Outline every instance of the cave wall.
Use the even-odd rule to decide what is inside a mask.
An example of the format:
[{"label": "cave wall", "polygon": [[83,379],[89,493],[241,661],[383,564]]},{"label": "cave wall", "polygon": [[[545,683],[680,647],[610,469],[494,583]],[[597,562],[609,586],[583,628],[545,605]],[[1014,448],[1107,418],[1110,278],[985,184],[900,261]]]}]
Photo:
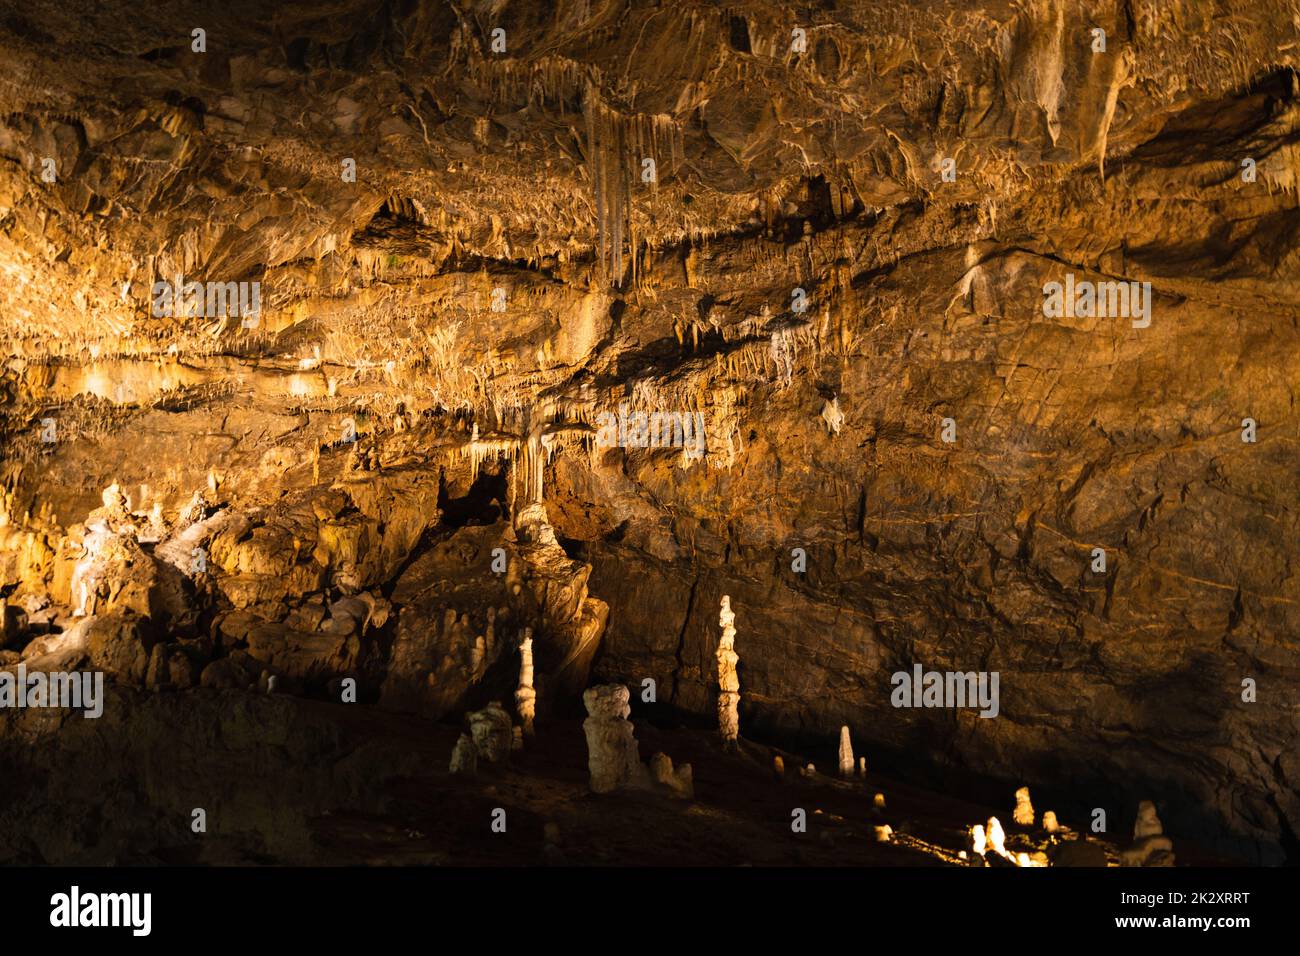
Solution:
[{"label": "cave wall", "polygon": [[[1279,0],[1245,10],[1219,2],[844,3],[808,11],[770,3],[365,3],[234,5],[200,16],[181,3],[133,17],[121,6],[2,5],[0,48],[9,76],[0,93],[0,338],[4,338],[2,586],[7,600],[66,600],[58,559],[114,481],[170,522],[203,486],[236,524],[216,544],[212,591],[229,639],[334,677],[372,641],[377,689],[391,661],[451,656],[455,684],[427,695],[462,701],[471,635],[431,637],[421,616],[443,618],[436,579],[481,576],[490,545],[515,541],[503,522],[466,558],[413,565],[449,527],[432,501],[437,487],[467,493],[483,467],[509,473],[511,516],[538,497],[575,566],[535,541],[537,603],[551,605],[555,656],[619,680],[652,677],[680,713],[708,719],[719,596],[736,608],[744,725],[775,739],[816,741],[846,724],[883,754],[1017,780],[1074,778],[1115,805],[1156,793],[1165,814],[1251,860],[1294,858],[1299,824],[1295,384],[1300,380],[1297,5]],[[912,666],[1001,673],[1000,716],[890,708],[888,675]],[[708,436],[705,455],[595,446],[598,415],[621,408],[700,413]],[[152,315],[154,283],[174,278],[262,284],[259,319]],[[1151,283],[1150,317],[1045,315],[1045,284],[1075,280]],[[397,603],[391,632],[281,647],[333,615],[340,586]],[[460,585],[484,607],[504,604],[496,585]],[[347,528],[316,563],[317,527]],[[791,548],[806,550],[807,571],[791,571]]]}]

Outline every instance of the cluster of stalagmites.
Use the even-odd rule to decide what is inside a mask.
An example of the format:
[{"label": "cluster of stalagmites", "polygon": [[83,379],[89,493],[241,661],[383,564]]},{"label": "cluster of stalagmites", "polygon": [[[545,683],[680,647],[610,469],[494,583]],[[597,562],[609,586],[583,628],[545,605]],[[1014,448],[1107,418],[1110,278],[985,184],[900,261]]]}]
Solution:
[{"label": "cluster of stalagmites", "polygon": [[[1049,851],[1040,850],[1011,852],[1006,846],[1007,836],[997,817],[991,817],[984,825],[976,824],[968,829],[966,849],[960,855],[972,866],[1017,866],[1106,867],[1110,865],[1103,846],[1061,825],[1053,811],[1043,813],[1039,829],[1033,833]],[[1154,804],[1143,800],[1139,806],[1134,831],[1134,843],[1120,853],[1120,865],[1126,867],[1158,867],[1176,865],[1171,842],[1164,834]],[[1012,819],[1021,831],[1034,830],[1035,814],[1028,787],[1016,790]]]},{"label": "cluster of stalagmites", "polygon": [[468,732],[462,733],[453,749],[449,769],[454,774],[470,776],[476,775],[480,758],[492,764],[500,764],[508,761],[511,752],[523,749],[525,738],[533,738],[537,693],[533,686],[534,670],[531,628],[525,628],[520,643],[520,671],[519,684],[515,693],[516,707],[520,722],[516,726],[502,704],[492,701],[485,708],[466,714]]},{"label": "cluster of stalagmites", "polygon": [[603,794],[624,790],[657,787],[674,796],[689,799],[694,797],[693,772],[688,763],[674,769],[671,759],[663,753],[656,753],[646,766],[641,763],[633,726],[630,720],[629,691],[625,685],[609,684],[589,688],[582,697],[589,715],[583,725],[588,747],[590,786],[593,792]]},{"label": "cluster of stalagmites", "polygon": [[[966,849],[959,855],[970,865],[978,867],[1042,867],[1051,865],[1048,854],[1040,849],[1011,851],[1007,845],[1007,835],[999,819],[995,816],[989,818],[984,825],[976,824],[968,829]],[[1021,831],[1034,828],[1035,814],[1028,787],[1022,787],[1016,791],[1012,820]],[[1062,831],[1053,812],[1049,811],[1043,817],[1043,830],[1050,834],[1049,843],[1057,840],[1056,834]]]}]

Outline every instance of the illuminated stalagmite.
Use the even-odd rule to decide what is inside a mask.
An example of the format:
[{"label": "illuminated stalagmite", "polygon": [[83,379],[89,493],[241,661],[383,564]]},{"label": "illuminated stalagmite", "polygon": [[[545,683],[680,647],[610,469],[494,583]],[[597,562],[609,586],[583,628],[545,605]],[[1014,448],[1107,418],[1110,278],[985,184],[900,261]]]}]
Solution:
[{"label": "illuminated stalagmite", "polygon": [[470,713],[468,717],[472,741],[480,756],[491,763],[499,763],[508,760],[512,742],[512,724],[509,716],[500,703],[493,701],[484,709]]},{"label": "illuminated stalagmite", "polygon": [[1033,826],[1035,814],[1032,804],[1028,787],[1022,787],[1015,792],[1016,805],[1013,812],[1013,818],[1015,823],[1022,826]]},{"label": "illuminated stalagmite", "polygon": [[839,769],[841,778],[851,778],[854,771],[854,755],[848,726],[841,726],[839,752]]},{"label": "illuminated stalagmite", "polygon": [[1009,857],[1005,848],[1005,833],[999,820],[995,817],[990,817],[985,826],[985,832],[988,843],[988,849],[1003,857]]},{"label": "illuminated stalagmite", "polygon": [[[738,658],[731,602],[723,603],[721,644],[707,633],[713,598],[736,590],[746,607],[746,735],[790,750],[828,734],[847,720],[891,748],[922,740],[891,768],[934,780],[952,764],[985,781],[1036,768],[1040,798],[1077,780],[1114,781],[1094,802],[1136,808],[1143,779],[1194,797],[1178,816],[1177,834],[1244,861],[1284,862],[1300,829],[1291,702],[1274,693],[1243,701],[1232,684],[1300,667],[1300,604],[1291,599],[1300,514],[1293,506],[1295,413],[1287,385],[1300,379],[1294,297],[1299,52],[1289,3],[845,3],[675,3],[489,4],[338,4],[339,17],[290,0],[268,22],[214,5],[203,23],[131,16],[132,5],[103,0],[91,45],[48,3],[0,20],[0,156],[0,595],[6,600],[0,670],[81,628],[102,649],[233,689],[282,673],[278,694],[256,703],[278,715],[351,681],[334,719],[369,727],[356,685],[395,719],[442,720],[498,698],[523,733],[555,714],[555,740],[587,687],[653,678],[660,711],[706,721],[715,707],[722,744],[738,744]],[[0,759],[15,780],[42,780],[79,739],[94,753],[136,736],[119,718],[210,739],[211,700],[131,693],[102,722],[71,721],[39,748],[14,739],[36,714],[0,720]],[[880,688],[881,666],[919,653],[957,671],[902,709]],[[17,856],[75,860],[80,803],[68,803],[46,838],[24,833]],[[207,297],[160,315],[150,286],[182,276]],[[1000,719],[980,720],[970,702],[989,666],[1003,676]],[[106,842],[176,815],[145,804],[104,827]],[[350,611],[369,594],[392,602],[391,626]],[[260,326],[225,308],[254,279]],[[482,747],[498,756],[505,727],[496,715],[478,722]],[[510,642],[532,625],[534,680]],[[1022,847],[1033,815],[1016,809],[1009,844]],[[1232,639],[1171,652],[1229,622]],[[596,425],[615,410],[617,447],[603,447]],[[706,798],[728,781],[698,757]],[[214,46],[195,55],[184,39],[199,24]],[[1162,839],[1152,811],[1133,840]],[[792,791],[812,755],[790,756]],[[870,807],[875,775],[849,799]],[[485,44],[500,20],[509,49]],[[111,790],[118,765],[92,768]]]},{"label": "illuminated stalagmite", "polygon": [[1162,823],[1157,814],[1156,808],[1153,802],[1148,800],[1144,800],[1139,803],[1134,829],[1134,839],[1138,840],[1146,837],[1164,834]]},{"label": "illuminated stalagmite", "polygon": [[531,628],[525,628],[520,647],[521,661],[519,683],[515,696],[517,710],[522,726],[522,732],[527,738],[534,734],[534,724],[537,693],[533,685],[534,673]]},{"label": "illuminated stalagmite", "polygon": [[1142,801],[1139,805],[1134,830],[1134,841],[1132,845],[1121,852],[1121,867],[1152,867],[1173,866],[1175,862],[1172,841],[1163,834],[1163,827],[1152,801]]},{"label": "illuminated stalagmite", "polygon": [[722,629],[722,634],[717,652],[719,686],[718,713],[720,733],[725,744],[735,746],[739,733],[738,707],[740,696],[737,670],[738,656],[733,649],[736,631],[734,627],[735,615],[731,609],[729,595],[724,595],[721,600],[721,606],[719,622]]},{"label": "illuminated stalagmite", "polygon": [[633,726],[627,718],[630,714],[629,692],[626,686],[611,684],[589,688],[582,697],[589,715],[583,725],[588,747],[588,755],[591,789],[597,793],[607,793],[630,786],[637,786],[644,783],[645,769],[639,760],[638,745],[635,739]]}]

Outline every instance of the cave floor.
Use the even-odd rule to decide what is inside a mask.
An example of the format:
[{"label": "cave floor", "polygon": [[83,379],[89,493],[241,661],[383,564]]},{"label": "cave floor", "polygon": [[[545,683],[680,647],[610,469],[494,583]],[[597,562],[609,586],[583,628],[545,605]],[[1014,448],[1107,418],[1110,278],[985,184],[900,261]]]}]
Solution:
[{"label": "cave floor", "polygon": [[[445,769],[459,729],[371,711],[362,718],[385,726],[372,729],[396,736],[427,759],[427,772],[389,781],[384,814],[333,811],[310,821],[321,863],[395,865],[461,865],[476,866],[556,864],[611,866],[852,866],[927,867],[962,864],[957,857],[969,826],[997,813],[992,809],[872,774],[846,783],[819,773],[810,781],[799,776],[799,758],[785,752],[786,777],[779,781],[772,768],[773,749],[743,740],[738,753],[725,752],[713,733],[687,729],[666,730],[636,721],[642,759],[662,749],[676,765],[692,764],[696,799],[688,801],[639,790],[598,796],[587,789],[586,746],[580,720],[555,721],[539,726],[538,737],[504,767],[481,763],[477,778],[456,777]],[[1010,851],[1045,848],[1043,835],[1020,830],[1002,813]],[[559,855],[544,853],[543,827],[552,821],[560,827]],[[807,832],[792,833],[791,820],[795,807],[807,811]],[[491,823],[494,808],[506,809],[506,833],[493,833]],[[874,827],[886,823],[894,829],[894,843],[876,843]],[[886,795],[887,809],[877,814],[871,804],[877,791]],[[1117,848],[1104,843],[1113,865]]]}]

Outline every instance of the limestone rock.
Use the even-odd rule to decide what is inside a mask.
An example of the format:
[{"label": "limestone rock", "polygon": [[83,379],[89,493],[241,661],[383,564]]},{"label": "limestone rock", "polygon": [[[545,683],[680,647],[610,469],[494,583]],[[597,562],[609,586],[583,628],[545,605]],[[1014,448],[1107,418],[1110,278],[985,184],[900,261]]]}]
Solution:
[{"label": "limestone rock", "polygon": [[111,673],[122,682],[140,685],[144,683],[150,660],[152,643],[147,641],[136,614],[124,609],[116,609],[91,618],[86,631],[87,649],[92,667]]},{"label": "limestone rock", "polygon": [[1154,803],[1148,800],[1144,800],[1139,803],[1134,829],[1134,841],[1139,840],[1145,837],[1155,836],[1163,834],[1163,827],[1156,810]]},{"label": "limestone rock", "polygon": [[849,728],[843,725],[840,731],[839,754],[839,771],[842,778],[851,778],[854,771],[854,757]]},{"label": "limestone rock", "polygon": [[1122,867],[1138,867],[1175,866],[1172,841],[1164,835],[1151,835],[1139,839],[1120,853]]},{"label": "limestone rock", "polygon": [[455,744],[450,760],[449,771],[453,774],[474,777],[477,773],[478,749],[468,734],[462,733]]},{"label": "limestone rock", "polygon": [[589,715],[583,725],[587,741],[590,778],[590,786],[593,792],[602,794],[643,784],[645,768],[640,762],[633,726],[627,718],[630,714],[628,687],[621,685],[601,685],[588,689],[582,697]]},{"label": "limestone rock", "polygon": [[165,688],[178,689],[185,689],[195,685],[196,669],[192,654],[178,644],[159,643],[154,645],[151,652],[145,677],[145,687],[153,689]]},{"label": "limestone rock", "polygon": [[1099,843],[1084,839],[1063,841],[1054,848],[1051,854],[1052,865],[1056,867],[1087,868],[1104,868],[1108,866],[1105,850]]},{"label": "limestone rock", "polygon": [[1035,812],[1031,802],[1030,793],[1028,787],[1022,787],[1015,792],[1016,805],[1013,812],[1014,821],[1018,826],[1032,827],[1035,820]]},{"label": "limestone rock", "polygon": [[668,790],[672,795],[684,799],[693,799],[694,795],[692,768],[690,764],[683,764],[674,769],[671,759],[665,754],[660,752],[653,755],[649,762],[650,777],[655,783]]},{"label": "limestone rock", "polygon": [[510,717],[500,703],[494,701],[481,710],[472,712],[467,715],[471,739],[480,757],[490,763],[502,763],[508,761],[513,741],[513,729]]},{"label": "limestone rock", "polygon": [[724,595],[721,600],[721,608],[719,620],[722,632],[716,655],[720,690],[717,707],[720,733],[725,744],[734,746],[739,736],[738,706],[740,697],[737,671],[738,657],[734,650],[735,631],[734,624],[735,616],[731,609],[729,596]]},{"label": "limestone rock", "polygon": [[536,711],[536,691],[534,687],[533,641],[531,628],[525,628],[520,645],[521,660],[520,665],[519,685],[515,693],[516,709],[521,721],[522,732],[527,738],[534,734],[534,722]]}]

